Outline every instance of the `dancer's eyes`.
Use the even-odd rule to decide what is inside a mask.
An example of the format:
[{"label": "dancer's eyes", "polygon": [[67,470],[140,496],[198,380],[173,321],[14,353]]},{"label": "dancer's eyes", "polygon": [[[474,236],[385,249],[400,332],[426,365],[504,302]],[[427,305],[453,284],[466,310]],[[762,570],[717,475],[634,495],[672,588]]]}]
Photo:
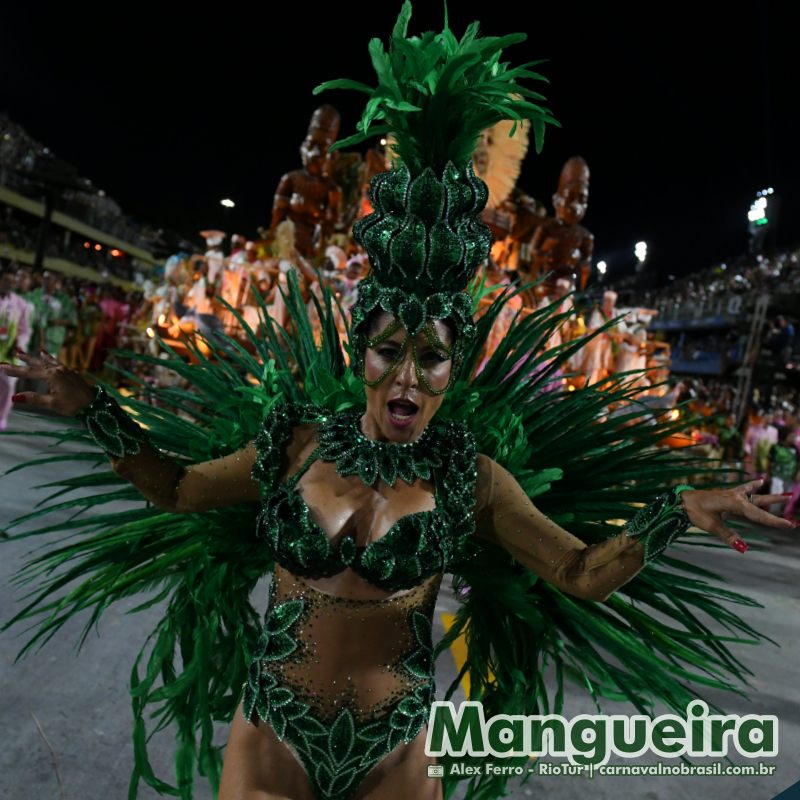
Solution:
[{"label": "dancer's eyes", "polygon": [[448,356],[442,353],[440,353],[434,350],[429,350],[422,353],[420,357],[420,361],[423,366],[435,366],[448,360]]},{"label": "dancer's eyes", "polygon": [[[418,355],[420,367],[428,368],[434,367],[449,360],[447,353],[428,348]],[[401,348],[395,345],[389,344],[383,344],[374,349],[378,356],[388,362],[392,362],[398,359],[401,354]]]}]

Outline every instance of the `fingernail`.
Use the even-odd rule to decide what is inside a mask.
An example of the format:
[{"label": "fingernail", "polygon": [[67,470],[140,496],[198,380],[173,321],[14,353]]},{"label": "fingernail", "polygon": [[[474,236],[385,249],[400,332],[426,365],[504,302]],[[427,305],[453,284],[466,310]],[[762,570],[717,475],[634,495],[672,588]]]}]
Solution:
[{"label": "fingernail", "polygon": [[732,547],[741,553],[745,553],[748,548],[747,544],[741,539],[736,538],[732,543]]},{"label": "fingernail", "polygon": [[16,394],[12,396],[12,403],[23,404],[27,402],[26,397],[22,394]]},{"label": "fingernail", "polygon": [[782,495],[780,496],[790,496],[794,493],[792,492],[785,492],[780,494]]}]

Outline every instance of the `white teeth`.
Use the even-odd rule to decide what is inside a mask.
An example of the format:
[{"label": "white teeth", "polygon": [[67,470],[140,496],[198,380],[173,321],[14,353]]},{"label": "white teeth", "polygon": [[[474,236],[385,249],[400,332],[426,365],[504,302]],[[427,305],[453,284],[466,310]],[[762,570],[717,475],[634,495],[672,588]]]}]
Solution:
[{"label": "white teeth", "polygon": [[412,418],[416,414],[416,410],[411,412],[403,412],[398,410],[394,410],[390,408],[389,410],[392,418],[398,422],[404,422]]}]

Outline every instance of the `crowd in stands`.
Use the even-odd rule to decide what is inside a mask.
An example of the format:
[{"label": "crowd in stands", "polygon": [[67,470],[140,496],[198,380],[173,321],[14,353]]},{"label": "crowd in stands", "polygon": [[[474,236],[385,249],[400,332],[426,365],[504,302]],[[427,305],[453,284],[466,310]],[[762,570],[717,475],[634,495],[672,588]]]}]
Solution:
[{"label": "crowd in stands", "polygon": [[[110,275],[129,281],[135,279],[136,272],[131,257],[122,251],[94,241],[87,240],[79,235],[52,225],[45,244],[44,257],[54,257],[66,260],[75,264],[96,270],[101,276]],[[33,255],[36,251],[40,224],[40,220],[24,212],[10,206],[0,207],[0,257],[10,257],[9,247]]]},{"label": "crowd in stands", "polygon": [[29,135],[25,129],[0,113],[0,185],[33,199],[40,200],[46,186],[54,191],[56,209],[106,233],[149,252],[157,252],[163,250],[165,231],[138,222],[124,213],[118,203],[86,178],[79,176],[76,168],[55,156],[46,146]]},{"label": "crowd in stands", "polygon": [[[655,336],[670,341],[673,373],[714,376],[735,384],[739,368],[753,366],[757,382],[766,383],[765,408],[774,408],[769,397],[774,375],[795,371],[800,363],[800,336],[796,333],[800,319],[800,249],[793,247],[767,254],[743,256],[730,264],[719,264],[702,272],[681,278],[658,290],[638,290],[634,287],[624,291],[639,302],[658,311],[651,328]],[[747,351],[754,322],[761,322],[759,341]],[[761,306],[762,318],[755,313],[758,297],[766,298]]]},{"label": "crowd in stands", "polygon": [[725,263],[718,264],[701,271],[672,281],[669,285],[644,291],[640,298],[646,306],[657,309],[661,319],[688,318],[734,315],[751,311],[760,295],[768,294],[775,303],[790,303],[793,296],[800,294],[800,248],[780,249],[772,254],[746,255],[729,264]]}]

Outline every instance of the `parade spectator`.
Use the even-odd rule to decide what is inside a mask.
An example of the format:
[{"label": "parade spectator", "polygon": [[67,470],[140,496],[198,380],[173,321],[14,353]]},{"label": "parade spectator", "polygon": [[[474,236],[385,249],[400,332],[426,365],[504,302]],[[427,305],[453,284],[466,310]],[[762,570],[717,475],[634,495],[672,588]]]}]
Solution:
[{"label": "parade spectator", "polygon": [[791,321],[781,314],[776,319],[776,325],[772,330],[765,347],[772,352],[774,357],[785,362],[788,358],[794,343],[795,333],[795,328]]},{"label": "parade spectator", "polygon": [[55,357],[59,357],[70,328],[77,324],[77,311],[74,301],[63,289],[63,281],[60,275],[46,271],[42,274],[42,288],[35,289],[25,298],[34,305],[35,326],[33,346],[39,349],[43,349]]},{"label": "parade spectator", "polygon": [[[28,348],[31,332],[29,318],[29,307],[26,301],[13,291],[15,277],[10,268],[3,265],[0,269],[0,362],[11,362],[15,348],[26,352]],[[17,380],[0,372],[0,431],[6,428]]]},{"label": "parade spectator", "polygon": [[65,362],[70,368],[80,372],[85,372],[89,371],[101,326],[103,314],[96,300],[97,294],[97,287],[91,284],[77,294],[78,314],[78,321],[72,336],[68,339],[65,348]]},{"label": "parade spectator", "polygon": [[108,285],[101,290],[101,296],[98,304],[103,314],[91,363],[91,370],[99,373],[110,351],[115,348],[121,325],[127,324],[131,311],[130,307],[119,297],[117,291]]},{"label": "parade spectator", "polygon": [[795,482],[799,479],[798,472],[798,453],[794,445],[794,430],[787,428],[782,428],[779,432],[779,441],[772,445],[769,451],[768,460],[770,482],[770,492],[774,494],[780,494],[791,490]]}]

